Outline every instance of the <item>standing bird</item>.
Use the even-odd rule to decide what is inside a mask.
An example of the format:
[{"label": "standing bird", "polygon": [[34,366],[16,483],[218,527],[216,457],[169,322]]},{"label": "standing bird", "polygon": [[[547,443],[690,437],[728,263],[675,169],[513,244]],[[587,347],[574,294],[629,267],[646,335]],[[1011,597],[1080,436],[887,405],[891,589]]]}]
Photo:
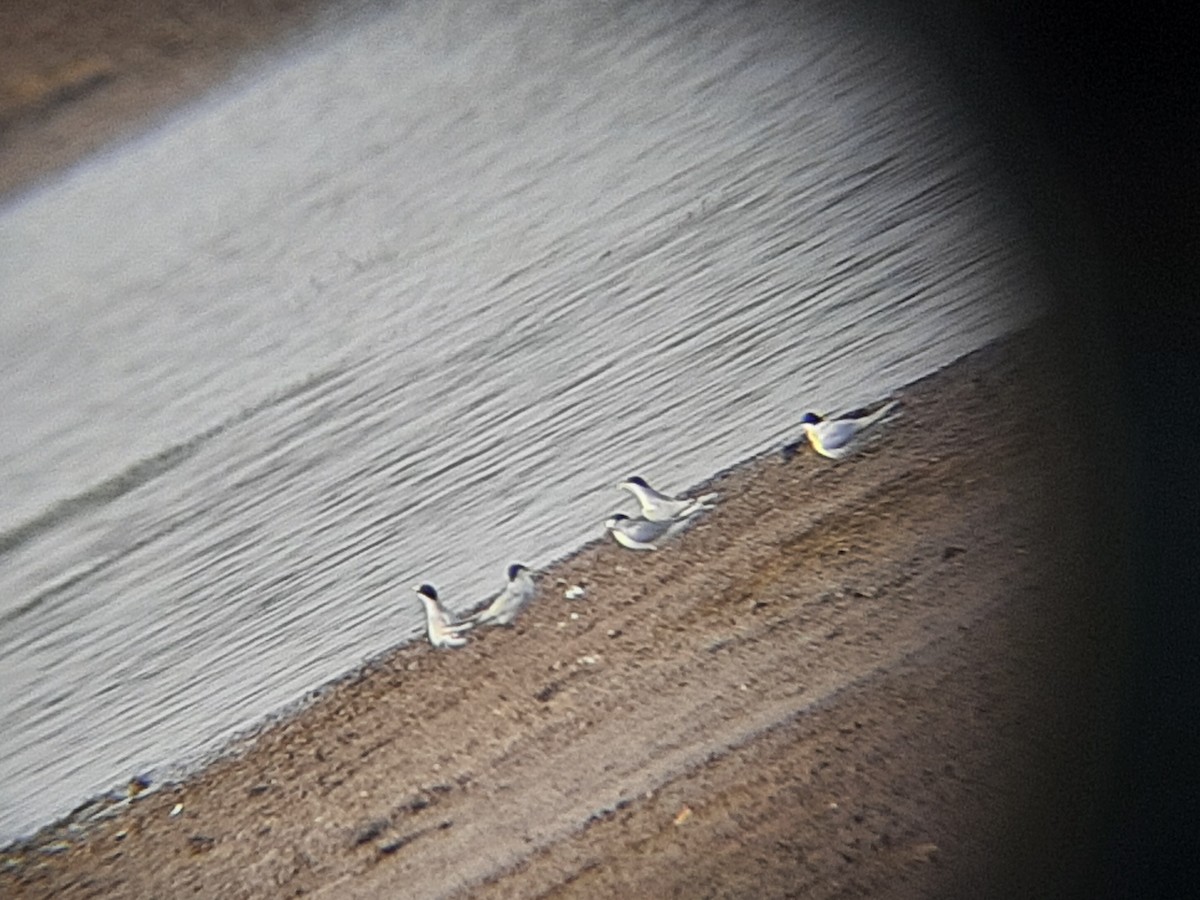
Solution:
[{"label": "standing bird", "polygon": [[[835,419],[826,419],[813,412],[806,413],[801,421],[807,440],[818,453],[832,459],[842,459],[857,450],[861,444],[860,435],[864,430],[882,419],[898,406],[898,401],[892,401],[873,413],[868,414],[862,409]],[[785,460],[794,454],[797,443],[784,448]]]},{"label": "standing bird", "polygon": [[637,550],[656,550],[657,548],[653,542],[664,536],[672,526],[671,521],[659,522],[643,519],[635,519],[621,513],[616,513],[605,522],[605,527],[610,531],[617,542],[627,548]]},{"label": "standing bird", "polygon": [[640,476],[633,476],[622,482],[617,486],[631,492],[639,503],[644,519],[653,522],[668,522],[689,517],[695,513],[713,508],[711,504],[719,497],[718,493],[710,493],[697,498],[674,498],[661,493],[653,488]]},{"label": "standing bird", "polygon": [[508,583],[504,589],[487,608],[468,618],[463,624],[472,627],[486,624],[496,626],[511,624],[519,613],[535,594],[536,588],[533,579],[533,571],[523,565],[514,563],[507,568]]},{"label": "standing bird", "polygon": [[432,585],[425,583],[413,588],[424,605],[427,622],[427,630],[430,643],[436,648],[444,647],[455,648],[464,646],[468,641],[458,633],[464,629],[462,624],[454,624],[446,610],[441,606],[436,589]]}]

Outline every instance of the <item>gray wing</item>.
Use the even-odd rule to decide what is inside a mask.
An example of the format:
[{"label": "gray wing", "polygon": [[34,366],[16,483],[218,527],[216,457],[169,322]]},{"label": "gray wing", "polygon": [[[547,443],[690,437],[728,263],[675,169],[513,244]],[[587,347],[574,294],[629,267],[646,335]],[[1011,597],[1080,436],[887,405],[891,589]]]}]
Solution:
[{"label": "gray wing", "polygon": [[651,543],[659,538],[669,530],[673,523],[669,521],[661,522],[656,522],[643,519],[631,519],[620,523],[625,534],[634,540],[643,543]]},{"label": "gray wing", "polygon": [[523,572],[516,581],[509,583],[497,598],[483,611],[477,615],[476,622],[481,624],[489,621],[508,620],[527,604],[535,592],[535,586],[531,578]]},{"label": "gray wing", "polygon": [[823,422],[818,428],[822,444],[826,449],[833,450],[841,449],[851,442],[861,428],[861,422],[855,419],[841,419]]}]

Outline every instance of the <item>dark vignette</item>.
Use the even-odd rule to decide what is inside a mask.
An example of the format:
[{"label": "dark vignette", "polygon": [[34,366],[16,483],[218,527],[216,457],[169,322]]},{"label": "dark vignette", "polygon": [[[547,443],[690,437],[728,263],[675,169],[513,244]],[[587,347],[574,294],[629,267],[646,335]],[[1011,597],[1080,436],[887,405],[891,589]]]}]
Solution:
[{"label": "dark vignette", "polygon": [[[1081,679],[1092,708],[1056,711],[1075,726],[1075,742],[1056,749],[1057,789],[1022,846],[1052,848],[1067,817],[1078,841],[1067,855],[1018,852],[1010,883],[994,883],[995,896],[1183,897],[1195,890],[1199,789],[1194,777],[1200,731],[1200,630],[1198,626],[1197,527],[1196,419],[1191,409],[1199,396],[1197,279],[1200,255],[1195,126],[1200,86],[1191,36],[1181,9],[1012,4],[987,0],[973,5],[896,3],[896,20],[945,64],[968,108],[981,120],[1030,217],[1060,303],[1054,318],[1062,367],[1071,379],[1077,428],[1088,445],[1089,507],[1076,523],[1086,558],[1078,560],[1080,579],[1068,616],[1081,635],[1099,636],[1104,651],[1093,657],[1081,645],[1068,669]],[[1071,767],[1088,754],[1090,769]]]}]

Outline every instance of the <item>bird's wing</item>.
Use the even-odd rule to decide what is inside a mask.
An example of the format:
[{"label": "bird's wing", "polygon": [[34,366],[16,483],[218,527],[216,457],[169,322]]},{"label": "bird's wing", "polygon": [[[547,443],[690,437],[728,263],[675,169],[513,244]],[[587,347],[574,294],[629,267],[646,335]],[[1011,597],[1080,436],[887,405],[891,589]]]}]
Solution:
[{"label": "bird's wing", "polygon": [[689,513],[704,510],[711,509],[713,504],[720,498],[718,492],[711,492],[696,498],[692,499],[688,508]]},{"label": "bird's wing", "polygon": [[650,543],[663,535],[670,528],[671,522],[655,522],[647,520],[638,520],[629,524],[627,528],[627,534],[635,540],[645,543]]},{"label": "bird's wing", "polygon": [[825,422],[817,430],[822,446],[828,450],[837,450],[843,448],[851,441],[861,428],[860,420],[834,420]]},{"label": "bird's wing", "polygon": [[894,411],[899,405],[899,401],[893,400],[883,406],[875,412],[863,417],[859,422],[860,428],[876,423]]}]

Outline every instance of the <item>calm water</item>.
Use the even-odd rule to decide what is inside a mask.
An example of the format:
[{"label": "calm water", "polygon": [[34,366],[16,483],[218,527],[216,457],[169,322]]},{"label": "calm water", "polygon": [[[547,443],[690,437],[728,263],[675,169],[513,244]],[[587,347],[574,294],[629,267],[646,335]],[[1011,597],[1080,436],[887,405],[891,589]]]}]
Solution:
[{"label": "calm water", "polygon": [[600,521],[625,502],[613,483],[635,472],[676,491],[791,434],[804,408],[844,409],[876,398],[1008,330],[1032,314],[1042,293],[1022,234],[981,145],[919,51],[843,18],[842,5],[482,3],[462,1],[377,8],[323,29],[283,57],[259,60],[222,92],[0,211],[0,843],[26,832],[135,774],[193,760],[305,692],[420,631],[420,608],[408,586],[428,578],[459,608],[499,588],[507,562],[544,564],[601,534]]}]

